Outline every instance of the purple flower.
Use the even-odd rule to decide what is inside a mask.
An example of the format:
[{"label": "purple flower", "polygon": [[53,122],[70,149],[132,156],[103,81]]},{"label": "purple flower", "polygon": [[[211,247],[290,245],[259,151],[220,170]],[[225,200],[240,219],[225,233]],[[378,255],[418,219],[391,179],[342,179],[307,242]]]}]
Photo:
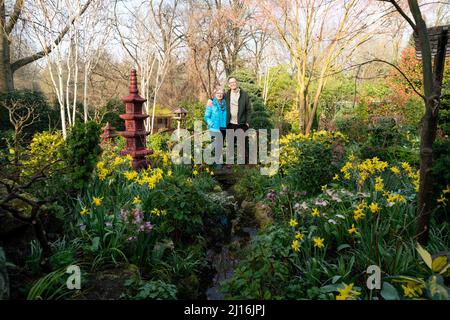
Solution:
[{"label": "purple flower", "polygon": [[133,211],[133,215],[134,219],[133,224],[137,225],[141,224],[141,223],[143,219],[143,212],[139,209],[134,209]]},{"label": "purple flower", "polygon": [[112,225],[112,222],[106,222],[105,225],[107,227],[112,227],[113,223]]},{"label": "purple flower", "polygon": [[87,224],[83,223],[79,225],[80,230],[83,231],[86,229],[86,225]]},{"label": "purple flower", "polygon": [[276,192],[273,190],[271,190],[267,193],[266,198],[266,199],[272,201],[273,203],[276,199]]},{"label": "purple flower", "polygon": [[137,239],[137,237],[136,236],[132,236],[127,239],[129,241],[136,241]]},{"label": "purple flower", "polygon": [[149,222],[145,222],[145,228],[147,232],[149,232],[153,229],[153,225]]}]

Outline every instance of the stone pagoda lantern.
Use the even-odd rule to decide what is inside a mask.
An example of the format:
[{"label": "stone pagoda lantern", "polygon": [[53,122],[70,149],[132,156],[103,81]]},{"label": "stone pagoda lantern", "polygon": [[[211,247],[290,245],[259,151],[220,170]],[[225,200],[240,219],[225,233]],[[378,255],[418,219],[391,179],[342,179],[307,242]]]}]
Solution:
[{"label": "stone pagoda lantern", "polygon": [[115,128],[113,126],[112,127],[108,121],[105,126],[102,128],[103,132],[100,136],[102,139],[102,144],[107,144],[109,143],[114,144],[114,140],[117,135],[115,132]]},{"label": "stone pagoda lantern", "polygon": [[142,104],[147,101],[138,94],[136,70],[132,68],[130,77],[129,96],[121,98],[125,105],[125,114],[120,115],[121,119],[125,120],[125,131],[119,132],[120,135],[125,138],[126,142],[125,150],[120,151],[122,155],[129,155],[133,158],[132,163],[134,169],[137,170],[148,167],[150,163],[145,157],[153,153],[153,151],[146,148],[146,136],[150,133],[145,130],[144,121],[149,116],[142,113]]}]

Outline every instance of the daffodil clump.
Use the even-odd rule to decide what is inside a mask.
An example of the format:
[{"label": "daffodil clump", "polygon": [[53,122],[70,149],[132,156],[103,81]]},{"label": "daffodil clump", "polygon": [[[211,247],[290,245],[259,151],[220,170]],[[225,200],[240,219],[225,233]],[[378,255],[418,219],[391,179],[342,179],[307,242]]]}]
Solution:
[{"label": "daffodil clump", "polygon": [[96,167],[96,173],[99,180],[104,181],[108,177],[127,168],[132,170],[132,159],[131,155],[121,156],[116,153],[110,151],[112,150],[105,150],[102,155],[101,160],[97,162]]},{"label": "daffodil clump", "polygon": [[198,176],[203,173],[209,176],[214,176],[214,171],[207,166],[205,165],[200,165],[194,164],[192,168],[192,176],[194,177]]},{"label": "daffodil clump", "polygon": [[[301,200],[301,196],[297,197],[295,191],[292,196],[293,201],[289,224],[292,229],[292,240],[291,247],[295,253],[299,253],[306,240],[310,241],[311,245],[305,246],[320,249],[326,249],[331,242],[337,241],[337,245],[348,244],[355,246],[383,232],[395,238],[395,233],[386,231],[394,225],[399,229],[412,225],[414,217],[414,206],[416,195],[417,172],[407,164],[392,165],[377,158],[368,159],[360,161],[352,154],[336,176],[328,184],[321,186],[322,193],[317,197]],[[279,197],[272,195],[276,200],[274,205],[278,208],[288,208],[277,203]],[[442,196],[450,195],[450,188],[442,190]],[[296,234],[302,234],[301,239],[297,238]]]},{"label": "daffodil clump", "polygon": [[[376,192],[383,192],[385,187],[385,182],[382,176],[388,174],[392,176],[390,178],[400,180],[412,184],[416,192],[418,192],[419,184],[419,170],[413,170],[411,166],[408,163],[404,162],[399,165],[394,164],[390,166],[387,161],[382,161],[376,157],[360,161],[355,156],[350,155],[347,161],[341,169],[339,174],[335,175],[333,179],[335,181],[343,180],[346,181],[356,180],[359,190],[362,190],[372,183]],[[405,181],[407,179],[410,181]]]},{"label": "daffodil clump", "polygon": [[165,168],[170,167],[171,163],[170,154],[168,151],[158,150],[154,149],[152,154],[149,157],[150,160],[153,166],[161,168]]}]

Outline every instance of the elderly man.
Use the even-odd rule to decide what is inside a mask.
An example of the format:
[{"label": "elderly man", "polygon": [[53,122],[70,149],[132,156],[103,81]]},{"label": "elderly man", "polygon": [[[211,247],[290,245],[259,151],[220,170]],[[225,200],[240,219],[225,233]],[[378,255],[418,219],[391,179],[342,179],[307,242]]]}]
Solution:
[{"label": "elderly man", "polygon": [[[228,83],[230,90],[226,93],[225,98],[228,103],[227,106],[227,129],[238,130],[236,129],[241,129],[245,131],[249,129],[249,125],[251,112],[251,104],[249,96],[246,91],[239,88],[238,82],[235,77],[229,77]],[[245,139],[245,163],[248,164],[249,162],[249,142],[247,136]]]},{"label": "elderly man", "polygon": [[228,110],[227,115],[227,129],[239,129],[247,130],[249,126],[251,110],[251,103],[247,92],[239,88],[238,82],[236,78],[230,77],[228,82],[230,89],[225,95],[225,99],[228,103],[227,106]]},{"label": "elderly man", "polygon": [[[227,108],[226,128],[233,130],[241,129],[245,132],[250,128],[251,104],[249,96],[247,92],[240,88],[237,80],[235,77],[229,77],[228,82],[230,89],[225,95],[225,99]],[[249,164],[249,142],[247,136],[245,139],[245,163]],[[211,106],[213,105],[211,98],[206,105]],[[229,165],[226,167],[230,167]]]}]

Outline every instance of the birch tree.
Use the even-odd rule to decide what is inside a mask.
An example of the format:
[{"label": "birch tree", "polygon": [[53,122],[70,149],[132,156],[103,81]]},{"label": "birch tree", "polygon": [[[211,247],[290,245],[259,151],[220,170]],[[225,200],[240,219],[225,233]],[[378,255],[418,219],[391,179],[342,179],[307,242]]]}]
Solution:
[{"label": "birch tree", "polygon": [[[120,41],[126,53],[133,61],[137,68],[141,82],[141,94],[148,100],[144,106],[147,114],[152,116],[146,120],[146,127],[152,134],[154,129],[155,110],[157,104],[158,94],[163,84],[168,71],[171,66],[174,52],[180,45],[182,34],[180,30],[179,17],[179,6],[180,2],[176,0],[171,1],[163,0],[158,1],[146,0],[136,7],[130,8],[124,6],[119,8],[117,0],[115,4],[116,29],[118,33]],[[152,108],[150,113],[150,100],[152,100]]]},{"label": "birch tree", "polygon": [[87,122],[89,117],[89,86],[91,74],[98,64],[100,60],[102,52],[104,51],[107,43],[110,38],[112,29],[113,28],[112,11],[108,7],[111,1],[99,0],[92,4],[87,13],[82,16],[80,20],[80,24],[81,28],[78,29],[79,35],[79,47],[80,45],[79,60],[83,67],[83,116],[84,122]]}]

